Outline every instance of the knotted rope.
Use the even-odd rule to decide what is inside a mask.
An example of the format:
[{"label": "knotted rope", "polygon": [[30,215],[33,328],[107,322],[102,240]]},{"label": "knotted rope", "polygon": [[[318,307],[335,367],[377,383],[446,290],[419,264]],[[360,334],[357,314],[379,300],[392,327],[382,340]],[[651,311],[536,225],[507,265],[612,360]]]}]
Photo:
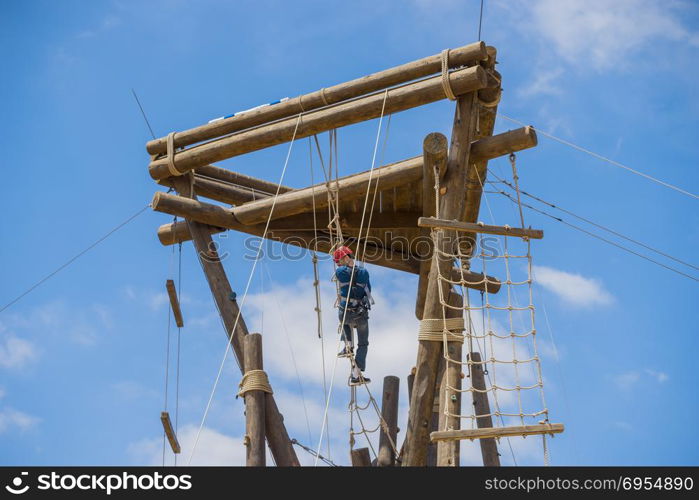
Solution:
[{"label": "knotted rope", "polygon": [[454,332],[461,332],[465,330],[465,325],[463,317],[452,318],[424,319],[420,321],[418,340],[422,340],[440,342],[444,341],[446,335],[446,341],[451,341],[463,343],[465,336]]},{"label": "knotted rope", "polygon": [[264,370],[250,370],[245,373],[239,385],[239,391],[237,395],[238,397],[243,396],[249,391],[257,390],[272,394],[273,391],[269,383],[268,376]]},{"label": "knotted rope", "polygon": [[175,155],[174,140],[175,132],[170,132],[167,137],[167,143],[166,141],[168,162],[167,165],[169,171],[172,176],[180,176],[185,174],[176,169],[175,162]]},{"label": "knotted rope", "polygon": [[456,96],[453,91],[449,78],[449,64],[448,62],[450,49],[446,49],[441,52],[441,80],[442,86],[446,96],[452,101],[456,100]]}]

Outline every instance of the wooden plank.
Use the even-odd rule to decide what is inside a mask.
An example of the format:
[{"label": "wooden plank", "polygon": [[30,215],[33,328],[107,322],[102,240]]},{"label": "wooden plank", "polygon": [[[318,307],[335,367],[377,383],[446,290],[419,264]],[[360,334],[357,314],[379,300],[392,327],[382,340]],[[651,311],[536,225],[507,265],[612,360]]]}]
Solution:
[{"label": "wooden plank", "polygon": [[381,428],[379,442],[379,450],[377,460],[377,466],[384,467],[395,465],[395,455],[393,445],[397,446],[397,434],[398,430],[397,426],[399,394],[399,378],[395,376],[385,376],[383,384],[382,403],[381,412],[382,418],[388,428],[388,435],[383,428]]},{"label": "wooden plank", "polygon": [[564,424],[541,424],[535,425],[494,428],[471,429],[467,429],[448,431],[441,431],[433,432],[430,436],[431,440],[435,441],[450,440],[480,439],[538,435],[547,434],[552,435],[564,432]]},{"label": "wooden plank", "polygon": [[[441,54],[437,54],[350,81],[319,90],[315,92],[290,99],[285,102],[243,113],[218,121],[177,133],[174,138],[174,146],[179,148],[239,131],[245,129],[330,105],[433,74],[441,70]],[[487,55],[485,44],[479,41],[468,45],[452,49],[449,53],[449,68],[462,66],[485,59]],[[147,143],[146,148],[149,154],[165,153],[167,138],[162,137]]]},{"label": "wooden plank", "polygon": [[351,462],[353,467],[371,467],[371,460],[368,448],[352,449],[351,452]]},{"label": "wooden plank", "polygon": [[[377,118],[382,115],[399,112],[441,100],[446,98],[441,76],[437,76],[371,95],[306,114],[284,119],[280,121],[202,144],[174,154],[175,167],[178,172],[183,173],[203,165],[284,143],[294,139],[299,140],[329,130]],[[473,66],[451,72],[448,77],[451,87],[456,95],[463,95],[485,87],[487,83],[487,75],[481,66]],[[166,157],[153,160],[149,166],[149,173],[154,180],[172,176],[169,167],[171,158]]]},{"label": "wooden plank", "polygon": [[[485,376],[480,353],[476,352],[471,352],[468,359],[473,362],[469,364],[470,368],[471,383],[474,390],[472,392],[473,406],[475,415],[484,415],[476,418],[476,423],[478,428],[493,428],[493,422],[490,407],[486,390]],[[484,438],[479,441],[484,466],[501,466],[496,440],[491,438]]]},{"label": "wooden plank", "polygon": [[[265,436],[265,392],[258,390],[249,390],[245,394],[246,446],[246,466],[266,466]],[[262,337],[258,332],[246,336],[244,340],[245,373],[255,370],[263,370]]]},{"label": "wooden plank", "polygon": [[418,227],[431,228],[448,229],[460,232],[465,232],[489,234],[519,237],[521,238],[542,239],[544,234],[543,230],[523,228],[515,228],[507,226],[496,226],[479,223],[462,222],[455,220],[438,219],[430,217],[420,217],[418,220]]},{"label": "wooden plank", "polygon": [[174,281],[169,278],[166,282],[166,287],[176,324],[180,329],[184,326],[182,313],[176,291]]},{"label": "wooden plank", "polygon": [[172,450],[176,454],[181,454],[181,448],[171,423],[170,417],[168,412],[164,411],[161,414],[161,420],[163,427],[165,433]]}]

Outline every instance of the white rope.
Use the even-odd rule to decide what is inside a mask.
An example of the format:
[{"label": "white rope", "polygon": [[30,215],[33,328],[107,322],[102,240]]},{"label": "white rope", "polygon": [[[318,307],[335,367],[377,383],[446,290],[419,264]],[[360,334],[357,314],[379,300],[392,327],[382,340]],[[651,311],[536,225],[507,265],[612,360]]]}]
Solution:
[{"label": "white rope", "polygon": [[[289,161],[296,135],[301,119],[302,115],[299,114],[286,157],[285,161],[277,188],[261,239],[261,243],[265,239],[277,201]],[[194,454],[207,416],[226,360],[231,346],[230,339],[226,344],[226,348],[203,416],[195,440],[187,465],[190,465]],[[257,263],[260,259],[263,245],[260,244],[248,278],[241,303],[232,329],[229,333],[230,337],[234,335],[241,315],[254,274]]]},{"label": "white rope", "polygon": [[450,49],[444,49],[441,53],[441,81],[443,89],[445,93],[446,97],[453,101],[456,100],[456,97],[451,86],[449,78],[449,55]]},{"label": "white rope", "polygon": [[[536,128],[532,127],[538,133],[567,146],[590,155],[594,157],[607,162],[613,165],[626,170],[636,175],[640,176],[658,184],[676,191],[696,199],[698,199],[699,195],[690,192],[676,186],[634,169],[628,166],[587,149]],[[497,114],[505,119],[523,126],[527,126],[523,122],[499,113]]]},{"label": "white rope", "polygon": [[173,176],[180,176],[184,175],[184,172],[180,172],[176,167],[175,162],[175,153],[174,140],[175,132],[170,132],[167,137],[166,141],[167,153],[167,160],[168,158],[167,166],[169,173]]}]

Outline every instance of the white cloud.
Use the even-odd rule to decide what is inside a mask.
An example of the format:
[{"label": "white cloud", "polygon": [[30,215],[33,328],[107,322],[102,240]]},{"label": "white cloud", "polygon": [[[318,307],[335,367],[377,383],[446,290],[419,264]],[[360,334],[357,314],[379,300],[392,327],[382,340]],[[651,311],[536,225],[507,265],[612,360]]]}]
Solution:
[{"label": "white cloud", "polygon": [[123,398],[132,400],[137,399],[141,400],[144,399],[156,399],[162,396],[156,391],[147,387],[136,381],[130,380],[125,380],[112,384],[112,387],[117,394],[118,395]]},{"label": "white cloud", "polygon": [[59,299],[34,308],[26,313],[20,314],[16,313],[5,316],[0,324],[1,327],[43,337],[47,334],[53,334],[77,344],[86,345],[93,345],[98,341],[100,334],[106,330],[113,328],[114,322],[110,307],[97,303],[75,307]]},{"label": "white cloud", "polygon": [[640,379],[640,373],[636,371],[630,371],[625,373],[620,374],[614,377],[614,382],[620,390],[628,390],[632,388]]},{"label": "white cloud", "polygon": [[40,420],[40,419],[9,407],[0,408],[0,434],[13,430],[25,431],[30,429],[36,425]]},{"label": "white cloud", "polygon": [[0,331],[0,368],[9,369],[20,369],[37,358],[37,353],[34,343],[18,337],[10,333]]},{"label": "white cloud", "polygon": [[645,372],[659,383],[663,383],[669,380],[669,375],[666,373],[650,369],[646,369]]},{"label": "white cloud", "polygon": [[563,68],[554,68],[547,70],[544,69],[537,71],[532,82],[518,90],[519,97],[530,97],[536,95],[557,95],[563,93],[560,85],[556,84],[556,80],[563,74]]},{"label": "white cloud", "polygon": [[597,305],[605,306],[613,303],[614,299],[612,295],[604,289],[602,283],[598,280],[544,266],[534,266],[534,280],[545,288],[557,295],[568,304],[583,307],[589,307]]},{"label": "white cloud", "polygon": [[[246,452],[242,436],[230,436],[208,427],[203,427],[190,465],[201,466],[240,466],[245,465],[246,457]],[[136,463],[149,466],[162,465],[162,452],[163,440],[161,436],[142,440],[129,445],[127,450]],[[178,465],[186,465],[196,439],[199,427],[191,424],[181,428],[178,437],[182,451],[178,459]],[[171,462],[172,453],[168,451],[166,464]]]},{"label": "white cloud", "polygon": [[632,388],[641,381],[644,374],[655,382],[661,384],[669,380],[669,375],[664,372],[651,369],[646,369],[641,372],[637,370],[630,371],[614,376],[613,375],[613,380],[619,389],[624,390],[628,390]]},{"label": "white cloud", "polygon": [[524,23],[531,32],[543,38],[563,58],[576,65],[591,63],[596,69],[601,70],[624,64],[630,53],[646,47],[659,40],[685,42],[695,46],[699,45],[699,34],[684,27],[681,18],[684,7],[681,3],[661,0],[590,0],[583,2],[576,0],[539,0],[531,5],[525,2],[525,8],[529,9],[530,22]]}]

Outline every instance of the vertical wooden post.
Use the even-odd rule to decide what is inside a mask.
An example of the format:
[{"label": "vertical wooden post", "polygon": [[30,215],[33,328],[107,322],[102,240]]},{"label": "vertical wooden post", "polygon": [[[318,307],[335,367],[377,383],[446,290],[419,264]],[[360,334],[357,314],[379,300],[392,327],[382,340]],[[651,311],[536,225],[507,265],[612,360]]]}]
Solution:
[{"label": "vertical wooden post", "polygon": [[[445,362],[442,356],[439,361],[439,365],[436,379],[434,400],[429,429],[430,429],[430,433],[442,429],[441,422],[444,410],[442,404],[440,387],[443,381],[445,366]],[[433,467],[438,465],[437,456],[438,458],[438,443],[430,441],[427,446],[427,460],[426,465],[429,467]]]},{"label": "vertical wooden post", "polygon": [[[477,391],[484,391],[486,387],[483,365],[479,364],[472,364],[470,370],[472,387],[479,390],[472,392],[473,398],[474,411],[475,415],[487,415],[476,419],[477,428],[492,428],[494,424],[490,415],[490,407],[487,393]],[[496,442],[494,438],[478,439],[480,445],[484,466],[500,466],[500,460]],[[481,363],[481,355],[477,352],[470,352],[469,359],[475,363]]]},{"label": "vertical wooden post", "polygon": [[353,449],[351,452],[351,462],[353,467],[371,467],[371,460],[368,448],[362,448],[358,449]]},{"label": "vertical wooden post", "polygon": [[[187,223],[197,255],[199,259],[216,305],[225,327],[226,332],[242,372],[244,368],[243,338],[248,334],[247,327],[238,306],[229,281],[224,270],[212,239],[210,227],[187,219]],[[272,394],[265,393],[265,432],[269,446],[277,466],[300,466],[299,462],[280,413]],[[192,192],[190,174],[173,178],[174,186],[181,195],[196,199],[196,195]]]},{"label": "vertical wooden post", "polygon": [[[461,423],[460,417],[450,415],[459,415],[461,411],[461,395],[459,391],[462,385],[461,372],[462,348],[463,344],[456,342],[448,342],[448,355],[453,362],[445,362],[446,365],[439,395],[440,405],[447,404],[447,410],[450,416],[446,416],[443,406],[440,406],[440,416],[439,430],[453,430],[460,429]],[[438,441],[437,446],[437,466],[460,466],[460,440]],[[448,386],[457,389],[451,391]]]},{"label": "vertical wooden post", "polygon": [[[423,141],[422,184],[422,217],[434,217],[436,214],[435,169],[437,169],[442,180],[446,172],[448,146],[446,137],[440,133],[429,133]],[[421,239],[425,239],[429,246],[428,254],[420,257],[420,265],[415,314],[418,319],[422,319],[423,315],[431,264],[432,242],[429,229],[423,228],[420,232]]]},{"label": "vertical wooden post", "polygon": [[[429,442],[429,423],[433,406],[437,371],[439,359],[442,352],[442,343],[431,341],[419,341],[415,382],[411,400],[409,422],[405,445],[404,466],[422,466],[426,465],[427,446]],[[464,192],[471,139],[475,126],[475,94],[471,93],[457,99],[457,104],[446,173],[441,182],[439,218],[447,219],[460,219],[464,210]],[[434,259],[430,272],[423,319],[443,318],[442,306],[439,299],[441,286],[444,297],[449,297],[450,285],[439,281],[438,274],[447,275],[453,264],[453,259],[443,257]],[[447,254],[452,254],[455,237],[454,231],[440,231],[435,246]]]},{"label": "vertical wooden post", "polygon": [[[247,452],[246,461],[246,466],[266,466],[265,441],[265,392],[258,390],[251,390],[245,393],[246,439]],[[245,372],[248,373],[253,370],[263,370],[262,337],[258,332],[246,336],[244,340]]]},{"label": "vertical wooden post", "polygon": [[382,427],[380,434],[379,443],[379,450],[377,463],[378,467],[395,466],[395,453],[392,444],[397,446],[397,422],[398,416],[399,386],[400,382],[398,377],[394,376],[385,376],[383,386],[382,407],[381,412],[383,420],[387,425],[389,432],[387,435]]}]

